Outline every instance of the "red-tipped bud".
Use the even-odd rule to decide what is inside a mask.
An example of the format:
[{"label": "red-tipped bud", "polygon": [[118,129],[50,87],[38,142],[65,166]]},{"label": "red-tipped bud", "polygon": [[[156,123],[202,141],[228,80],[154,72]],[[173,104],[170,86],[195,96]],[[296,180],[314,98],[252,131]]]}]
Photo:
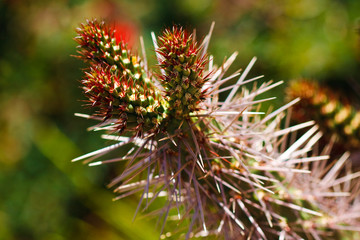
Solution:
[{"label": "red-tipped bud", "polygon": [[206,62],[204,57],[200,57],[199,54],[200,48],[193,37],[181,28],[174,27],[172,30],[165,30],[162,36],[159,37],[159,44],[158,53],[163,57],[159,64],[164,73],[161,77],[161,82],[165,89],[170,103],[169,110],[169,115],[174,116],[178,119],[189,117],[189,113],[198,110],[198,103],[205,97],[202,88],[206,80],[206,76],[204,76],[204,70]]}]

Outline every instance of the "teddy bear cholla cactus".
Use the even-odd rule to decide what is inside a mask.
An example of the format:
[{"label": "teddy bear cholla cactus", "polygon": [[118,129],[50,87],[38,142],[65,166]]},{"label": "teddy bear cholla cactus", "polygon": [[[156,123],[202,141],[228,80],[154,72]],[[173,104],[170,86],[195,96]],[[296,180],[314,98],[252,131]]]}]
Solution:
[{"label": "teddy bear cholla cactus", "polygon": [[[161,232],[165,233],[164,226],[168,219],[179,218],[178,229],[161,236],[181,236],[185,239],[213,235],[221,235],[226,239],[317,239],[334,237],[339,229],[359,230],[359,216],[350,212],[359,207],[358,188],[352,181],[360,174],[339,175],[346,160],[346,155],[330,169],[326,167],[327,154],[312,157],[312,149],[321,135],[312,121],[289,127],[286,120],[284,130],[279,127],[287,115],[285,111],[299,100],[297,99],[262,118],[259,109],[261,103],[272,99],[257,99],[259,95],[281,84],[266,82],[250,91],[242,86],[263,77],[245,79],[256,59],[254,58],[242,73],[238,72],[228,75],[227,71],[237,56],[236,52],[218,68],[214,66],[212,57],[206,54],[210,38],[211,31],[199,45],[191,34],[178,27],[167,30],[158,39],[152,34],[160,70],[158,74],[143,70],[149,67],[128,50],[125,43],[115,40],[115,30],[96,20],[85,23],[77,30],[80,56],[90,64],[83,81],[83,88],[91,106],[99,108],[95,115],[76,114],[83,117],[101,121],[91,129],[109,131],[102,137],[117,143],[77,158],[73,161],[86,159],[90,166],[109,163],[126,162],[124,169],[109,185],[118,195],[116,200],[135,193],[142,192],[136,214],[142,207],[145,211],[158,197],[165,197],[166,205],[153,212],[162,215],[163,222]],[[124,145],[132,146],[130,150],[116,158],[96,161],[99,157],[118,149],[120,153]],[[299,129],[310,128],[307,132],[291,144],[288,137]],[[333,202],[341,203],[342,209],[335,209]],[[227,87],[222,86],[237,78],[237,82]],[[223,101],[218,94],[229,91]],[[349,218],[340,217],[348,210]],[[186,230],[180,231],[185,224]],[[349,224],[346,228],[343,223]]]}]

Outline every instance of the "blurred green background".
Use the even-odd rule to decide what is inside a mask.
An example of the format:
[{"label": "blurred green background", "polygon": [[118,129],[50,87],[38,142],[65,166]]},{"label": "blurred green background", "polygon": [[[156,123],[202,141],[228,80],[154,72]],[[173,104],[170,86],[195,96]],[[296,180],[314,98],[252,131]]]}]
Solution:
[{"label": "blurred green background", "polygon": [[[265,79],[283,80],[287,81],[302,76],[333,83],[354,97],[354,104],[359,101],[359,78],[360,42],[357,33],[360,14],[360,1],[310,0],[269,1],[265,0],[157,0],[55,0],[51,1],[37,0],[0,0],[0,203],[0,239],[18,240],[107,239],[158,239],[159,228],[154,220],[144,219],[132,220],[138,201],[133,197],[112,202],[114,195],[106,186],[114,176],[111,166],[87,167],[80,163],[70,163],[71,159],[106,145],[99,137],[100,133],[90,133],[85,130],[93,122],[73,116],[75,112],[87,112],[82,107],[83,96],[79,84],[84,66],[82,62],[70,55],[76,55],[75,28],[87,19],[105,19],[110,22],[121,22],[130,27],[134,40],[134,48],[138,47],[138,36],[144,36],[148,59],[151,65],[156,65],[150,35],[151,30],[158,34],[165,28],[174,24],[180,24],[191,30],[196,27],[199,39],[208,32],[212,21],[216,22],[209,52],[214,55],[216,64],[221,64],[225,56],[230,56],[235,50],[240,53],[233,69],[244,68],[253,56],[258,56],[258,61],[250,74],[257,75],[265,74]],[[284,86],[271,93],[279,98],[274,105],[282,103]]]}]

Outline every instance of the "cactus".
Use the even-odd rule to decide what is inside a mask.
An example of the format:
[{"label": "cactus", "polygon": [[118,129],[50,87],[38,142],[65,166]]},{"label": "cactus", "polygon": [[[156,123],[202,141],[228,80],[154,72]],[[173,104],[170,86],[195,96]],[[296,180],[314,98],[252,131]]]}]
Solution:
[{"label": "cactus", "polygon": [[164,74],[159,78],[165,90],[165,96],[169,105],[169,115],[178,119],[187,118],[191,112],[197,111],[199,102],[204,99],[204,92],[202,92],[202,88],[207,79],[203,74],[205,68],[206,60],[205,56],[198,56],[200,49],[197,45],[192,35],[188,35],[185,31],[180,28],[174,27],[171,31],[166,29],[162,37],[159,37],[159,47],[157,50],[161,57],[160,60],[159,65]]},{"label": "cactus", "polygon": [[79,35],[76,40],[79,44],[79,49],[80,57],[90,64],[90,68],[82,82],[84,91],[88,98],[91,106],[99,108],[99,116],[113,124],[112,128],[120,132],[126,129],[131,132],[141,135],[145,132],[157,132],[164,115],[164,105],[161,93],[154,85],[140,65],[140,59],[128,50],[126,44],[116,39],[115,30],[105,25],[105,22],[90,21],[85,25],[83,24],[77,31]]},{"label": "cactus", "polygon": [[[94,20],[82,25],[77,31],[80,57],[90,64],[82,84],[91,106],[97,108],[97,113],[91,115],[77,114],[83,117],[96,119],[101,122],[91,129],[108,131],[102,138],[114,141],[114,144],[76,158],[72,161],[88,159],[90,166],[127,161],[125,168],[109,185],[117,195],[116,200],[142,191],[135,216],[140,209],[151,211],[162,219],[161,238],[187,239],[195,237],[207,237],[214,235],[226,239],[336,239],[340,230],[360,230],[359,201],[359,185],[353,182],[360,174],[348,172],[345,177],[342,172],[349,154],[345,154],[330,170],[325,164],[328,157],[328,151],[316,157],[312,149],[321,136],[313,120],[293,126],[288,125],[286,110],[300,100],[296,99],[263,117],[264,113],[259,111],[261,103],[274,98],[260,98],[261,94],[281,84],[266,82],[249,90],[244,87],[247,83],[253,82],[262,77],[246,78],[257,58],[253,58],[243,72],[226,73],[238,54],[232,54],[219,68],[214,65],[213,58],[206,53],[210,39],[211,32],[197,45],[195,37],[179,27],[165,30],[159,38],[153,37],[158,63],[157,73],[144,71],[147,66],[127,50],[125,43],[113,40],[114,32],[104,24]],[[300,129],[309,129],[292,144],[288,136],[295,133]],[[119,149],[119,157],[106,160],[99,157]],[[152,210],[152,203],[159,198],[164,198],[163,208]],[[178,218],[180,223],[165,229],[166,223],[171,226],[168,219]],[[122,150],[123,146],[133,146],[125,155]],[[223,99],[218,94],[228,92],[227,98]],[[340,204],[338,208],[334,207],[334,201]]]},{"label": "cactus", "polygon": [[360,145],[360,112],[347,101],[341,101],[338,93],[336,93],[328,87],[321,85],[314,81],[307,79],[298,79],[291,82],[286,90],[288,99],[291,99],[299,97],[302,99],[301,103],[296,106],[293,118],[298,121],[302,121],[312,119],[316,120],[322,130],[329,141],[332,136],[336,139],[337,145],[341,145],[342,149],[351,150],[359,149]]}]

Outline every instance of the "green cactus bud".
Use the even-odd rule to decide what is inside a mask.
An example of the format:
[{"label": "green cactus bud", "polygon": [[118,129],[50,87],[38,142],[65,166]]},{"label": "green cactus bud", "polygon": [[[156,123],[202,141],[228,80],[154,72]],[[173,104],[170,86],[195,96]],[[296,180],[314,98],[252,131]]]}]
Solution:
[{"label": "green cactus bud", "polygon": [[[174,101],[174,104],[170,104],[169,114],[177,119],[188,118],[188,114],[197,110],[197,103],[199,103],[202,95],[206,94],[202,91],[202,87],[206,80],[203,75],[205,64],[204,58],[197,58],[197,53],[199,52],[199,48],[193,38],[193,36],[188,34],[183,29],[174,28],[172,31],[166,30],[163,35],[159,37],[159,47],[158,52],[162,55],[164,60],[161,61],[159,65],[165,72],[161,79],[161,82],[166,91],[169,98]],[[186,93],[190,94],[194,94],[198,92],[201,94],[184,97]],[[190,85],[197,89],[190,90]],[[179,104],[177,99],[181,100],[183,104]],[[177,108],[182,108],[181,111]]]}]

